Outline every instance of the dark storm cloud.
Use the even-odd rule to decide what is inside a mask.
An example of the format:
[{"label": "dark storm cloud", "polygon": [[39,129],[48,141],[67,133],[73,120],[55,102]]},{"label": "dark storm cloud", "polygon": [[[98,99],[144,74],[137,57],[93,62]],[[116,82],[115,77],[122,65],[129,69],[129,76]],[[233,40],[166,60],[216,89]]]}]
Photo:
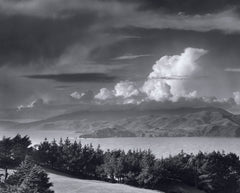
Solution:
[{"label": "dark storm cloud", "polygon": [[[107,6],[107,12],[110,7],[114,13],[118,8],[122,9],[124,7],[134,6],[137,10],[144,11],[157,11],[155,12],[163,11],[166,13],[183,13],[192,15],[199,14],[203,14],[214,13],[223,11],[227,9],[239,9],[240,3],[238,0],[185,0],[181,1],[177,0],[93,0],[89,1],[85,0],[71,0],[67,1],[61,0],[24,0],[20,1],[16,0],[3,0],[0,2],[0,6],[2,9],[2,11],[8,14],[16,14],[14,13],[32,15],[44,17],[48,17],[53,15],[57,16],[62,15],[64,10],[77,10],[84,9],[104,10]],[[127,10],[122,10],[123,13]]]},{"label": "dark storm cloud", "polygon": [[[39,68],[53,64],[55,59],[59,59],[65,52],[69,48],[77,44],[80,44],[86,51],[90,45],[94,45],[92,51],[89,55],[90,60],[96,60],[101,57],[98,53],[104,54],[106,58],[113,57],[119,57],[125,48],[120,48],[123,43],[111,50],[106,50],[105,45],[108,40],[103,40],[97,36],[103,35],[103,32],[116,25],[125,26],[137,26],[148,29],[153,28],[165,29],[169,28],[183,30],[208,31],[216,29],[228,32],[240,32],[240,23],[238,18],[231,12],[225,13],[218,15],[206,15],[198,17],[179,16],[171,13],[176,12],[196,13],[210,12],[215,7],[219,11],[238,6],[238,1],[214,0],[209,1],[189,0],[179,2],[178,0],[134,0],[130,1],[122,0],[97,0],[87,1],[71,0],[67,1],[61,0],[25,0],[21,1],[9,0],[4,0],[0,2],[0,22],[1,26],[0,35],[0,66],[6,65],[13,66],[30,65],[35,65]],[[162,9],[172,14],[164,15]],[[140,55],[148,53],[148,52],[137,52],[136,54]],[[125,42],[132,42],[130,38],[125,38]],[[132,38],[135,41],[140,43],[139,38]],[[102,59],[100,62],[110,63]],[[159,16],[154,13],[163,14]]]},{"label": "dark storm cloud", "polygon": [[[126,35],[127,36],[139,36],[142,38],[134,39],[122,40],[104,47],[101,46],[97,47],[90,52],[89,58],[95,59],[97,61],[103,61],[123,55],[130,53],[136,55],[148,52],[153,56],[150,57],[133,60],[132,59],[131,63],[141,63],[152,64],[159,59],[159,56],[166,55],[173,55],[181,52],[184,48],[189,47],[200,47],[210,51],[206,58],[212,57],[212,60],[216,61],[216,64],[211,64],[211,66],[229,66],[235,67],[239,66],[239,55],[235,54],[236,50],[240,50],[240,34],[226,34],[221,32],[217,30],[206,32],[199,32],[188,30],[162,29],[152,28],[126,27],[124,28],[117,28],[109,30],[109,33]],[[109,64],[118,64],[112,62]]]},{"label": "dark storm cloud", "polygon": [[71,86],[67,85],[61,85],[53,87],[57,89],[62,89],[71,88]]},{"label": "dark storm cloud", "polygon": [[88,31],[90,26],[96,19],[94,13],[82,11],[74,15],[75,16],[60,19],[44,18],[20,15],[15,15],[9,16],[0,14],[0,19],[1,26],[0,35],[0,67],[7,64],[12,66],[25,65],[36,62],[39,60],[57,59],[68,47],[77,42],[82,42],[80,43],[85,44],[87,40],[91,35]]},{"label": "dark storm cloud", "polygon": [[185,0],[181,1],[177,0],[138,0],[139,5],[139,9],[143,11],[146,10],[152,10],[157,11],[162,10],[166,12],[173,13],[177,13],[182,12],[186,14],[193,14],[191,15],[199,14],[203,14],[214,13],[226,10],[227,9],[232,9],[239,8],[240,6],[240,1],[238,0]]},{"label": "dark storm cloud", "polygon": [[96,82],[94,83],[101,82],[112,82],[116,80],[117,78],[117,77],[102,73],[77,73],[73,74],[53,74],[35,75],[29,75],[24,77],[35,79],[47,79],[54,80],[60,82]]}]

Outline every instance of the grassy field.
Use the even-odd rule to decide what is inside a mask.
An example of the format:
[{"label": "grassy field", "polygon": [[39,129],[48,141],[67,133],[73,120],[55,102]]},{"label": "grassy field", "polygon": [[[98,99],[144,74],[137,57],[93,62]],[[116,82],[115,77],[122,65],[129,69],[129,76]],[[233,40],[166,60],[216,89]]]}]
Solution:
[{"label": "grassy field", "polygon": [[119,184],[113,184],[105,182],[93,180],[83,180],[57,174],[49,173],[49,176],[51,181],[54,185],[52,189],[57,193],[162,193],[158,191],[156,191],[143,189],[131,187],[131,186]]},{"label": "grassy field", "polygon": [[[132,187],[127,185],[119,184],[114,184],[100,181],[92,180],[84,180],[75,178],[57,173],[52,171],[48,171],[49,176],[50,180],[53,184],[54,185],[52,189],[57,193],[165,193],[163,192],[157,191],[138,188]],[[168,187],[167,188],[168,192],[170,190],[175,190],[175,192],[190,193],[205,193],[205,192],[198,190],[193,187],[190,187],[186,185],[174,184],[173,184]]]}]

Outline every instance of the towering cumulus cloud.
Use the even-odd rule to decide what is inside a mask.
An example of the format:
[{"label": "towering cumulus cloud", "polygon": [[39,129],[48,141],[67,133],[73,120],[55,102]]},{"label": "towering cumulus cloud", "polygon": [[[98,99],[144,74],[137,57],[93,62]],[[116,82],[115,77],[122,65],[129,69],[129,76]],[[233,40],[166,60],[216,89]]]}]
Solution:
[{"label": "towering cumulus cloud", "polygon": [[153,71],[149,74],[146,80],[141,87],[137,87],[135,83],[130,81],[122,81],[116,84],[113,90],[110,90],[106,88],[101,89],[99,93],[95,97],[96,99],[103,100],[111,99],[116,98],[129,99],[129,98],[143,101],[147,100],[162,101],[177,101],[181,97],[189,98],[193,98],[197,97],[197,91],[193,91],[187,92],[185,88],[187,82],[193,78],[199,67],[197,61],[201,56],[207,53],[207,51],[203,49],[193,48],[186,48],[183,53],[179,55],[169,56],[164,56],[159,59],[152,67]]},{"label": "towering cumulus cloud", "polygon": [[[168,99],[171,97],[176,98],[181,97],[185,97],[189,96],[189,95],[185,90],[185,84],[188,80],[196,71],[198,67],[197,60],[203,55],[207,53],[207,51],[203,49],[191,48],[186,48],[184,52],[180,55],[168,56],[164,56],[157,61],[155,65],[153,65],[153,71],[149,74],[148,78],[142,87],[142,91],[146,93],[150,99],[158,101],[162,101],[164,99]],[[190,97],[192,94],[190,93]]]},{"label": "towering cumulus cloud", "polygon": [[130,81],[122,81],[120,82],[115,85],[115,95],[118,96],[125,98],[129,98],[130,97],[139,95],[139,91],[136,86],[136,84]]}]

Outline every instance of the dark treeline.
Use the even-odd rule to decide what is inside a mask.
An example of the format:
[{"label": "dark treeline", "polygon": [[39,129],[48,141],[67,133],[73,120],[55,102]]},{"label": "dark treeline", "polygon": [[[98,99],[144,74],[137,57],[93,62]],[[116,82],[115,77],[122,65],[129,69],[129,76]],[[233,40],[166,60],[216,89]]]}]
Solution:
[{"label": "dark treeline", "polygon": [[182,152],[175,156],[173,156],[163,159],[158,159],[152,154],[150,150],[146,151],[136,150],[130,150],[126,152],[122,150],[115,150],[103,152],[99,147],[94,149],[92,145],[83,145],[79,142],[75,142],[71,143],[69,139],[61,140],[58,144],[54,139],[51,143],[47,140],[35,147],[33,155],[40,165],[44,166],[83,178],[94,179],[121,183],[152,189],[162,190],[170,184],[180,183],[195,187],[209,193],[235,193],[240,192],[240,162],[239,157],[232,153],[227,154],[218,152],[206,153],[199,152],[197,155],[189,154]]},{"label": "dark treeline", "polygon": [[[73,175],[80,178],[91,179],[96,179],[100,180],[127,184],[138,187],[167,191],[169,186],[173,184],[183,184],[201,189],[207,193],[236,193],[240,192],[240,161],[238,155],[231,153],[227,154],[220,152],[204,153],[200,152],[196,155],[181,152],[177,155],[162,159],[157,159],[150,151],[130,150],[126,152],[122,150],[114,150],[102,151],[100,147],[94,149],[91,144],[82,146],[81,142],[72,142],[68,139],[58,141],[54,140],[50,142],[46,139],[40,144],[33,147],[29,147],[28,137],[17,136],[14,139],[4,138],[0,142],[0,168],[5,169],[3,188],[18,190],[22,188],[35,187],[36,192],[44,193],[52,192],[48,189],[51,185],[47,176],[40,167],[49,168],[54,170]],[[22,162],[13,175],[8,175],[7,168],[15,168],[20,162]],[[32,181],[30,176],[40,172],[40,176],[32,176],[37,179]],[[8,146],[9,142],[17,144]],[[34,162],[28,162],[30,157]],[[19,176],[24,176],[23,178],[19,178]],[[42,187],[44,191],[40,191]],[[28,159],[25,158],[27,154]]]}]

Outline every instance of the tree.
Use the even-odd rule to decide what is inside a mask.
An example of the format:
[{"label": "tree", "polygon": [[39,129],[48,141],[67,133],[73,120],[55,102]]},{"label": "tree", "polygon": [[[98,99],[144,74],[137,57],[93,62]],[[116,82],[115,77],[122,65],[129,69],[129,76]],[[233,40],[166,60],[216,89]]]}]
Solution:
[{"label": "tree", "polygon": [[27,157],[24,162],[21,163],[21,164],[14,173],[15,174],[11,175],[7,181],[7,184],[11,187],[12,187],[16,186],[17,192],[20,193],[53,193],[53,191],[49,188],[53,185],[49,181],[48,175],[47,174],[41,167],[34,164],[32,160],[28,157]]},{"label": "tree", "polygon": [[141,173],[138,175],[137,180],[139,185],[145,187],[150,187],[153,177],[153,168],[155,161],[155,157],[151,152],[150,150],[143,152],[143,156],[141,160],[140,167],[141,165]]},{"label": "tree", "polygon": [[58,145],[55,139],[51,142],[50,147],[50,152],[49,159],[51,167],[52,168],[54,168],[56,163],[57,163],[57,161],[60,155],[58,149]]},{"label": "tree", "polygon": [[31,142],[28,136],[21,137],[21,135],[17,134],[19,135],[17,135],[13,138],[12,139],[12,146],[13,144],[12,150],[14,154],[16,165],[18,165],[24,160],[26,155],[30,153],[31,148],[29,147],[31,144]]},{"label": "tree", "polygon": [[12,167],[14,164],[15,166],[14,161],[15,161],[13,156],[12,147],[12,142],[10,138],[6,138],[4,137],[0,142],[0,167],[4,169],[5,169],[5,180],[7,179],[8,175],[8,168]]},{"label": "tree", "polygon": [[32,165],[31,169],[22,182],[18,188],[19,193],[53,193],[53,191],[49,189],[52,185],[53,184],[49,182],[49,179],[46,172],[40,167],[36,165]]},{"label": "tree", "polygon": [[27,136],[21,137],[21,135],[16,135],[13,139],[4,137],[3,138],[0,142],[0,167],[4,169],[5,169],[5,180],[7,179],[8,175],[8,170],[9,168],[18,166],[24,159],[26,155],[29,151],[30,150],[29,146],[31,145],[31,142]]},{"label": "tree", "polygon": [[224,193],[226,192],[231,193],[235,193],[238,188],[239,188],[240,168],[240,164],[239,159],[236,155],[231,153],[227,155],[223,153],[217,152],[213,152],[211,153],[206,155],[203,164],[200,168],[199,181],[199,187],[203,189],[208,193]]}]

